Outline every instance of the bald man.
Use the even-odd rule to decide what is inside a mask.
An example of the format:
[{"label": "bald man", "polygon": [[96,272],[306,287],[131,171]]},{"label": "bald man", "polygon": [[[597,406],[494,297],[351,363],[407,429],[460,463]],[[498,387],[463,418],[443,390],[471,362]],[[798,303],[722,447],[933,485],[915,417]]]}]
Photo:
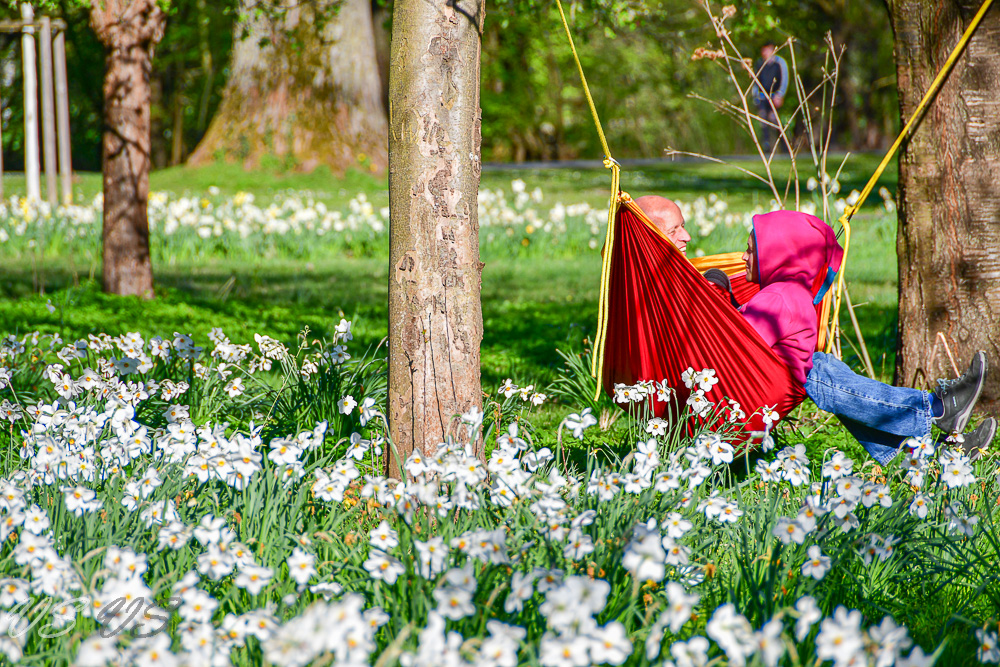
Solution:
[{"label": "bald man", "polygon": [[648,195],[636,198],[634,202],[656,226],[681,252],[685,254],[687,244],[692,238],[685,228],[685,222],[682,212],[676,203],[664,197],[653,195]]}]

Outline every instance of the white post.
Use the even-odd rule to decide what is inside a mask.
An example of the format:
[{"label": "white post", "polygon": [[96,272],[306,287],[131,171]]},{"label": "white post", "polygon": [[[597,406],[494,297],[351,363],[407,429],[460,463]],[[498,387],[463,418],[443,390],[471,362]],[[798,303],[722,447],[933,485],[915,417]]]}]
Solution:
[{"label": "white post", "polygon": [[[2,150],[0,150],[0,200],[4,199],[3,198],[3,163]],[[2,115],[0,115],[0,147],[2,147]],[[2,114],[2,107],[0,107],[0,114]]]},{"label": "white post", "polygon": [[42,68],[42,153],[45,157],[45,194],[50,206],[55,207],[57,201],[56,184],[56,115],[55,94],[52,83],[52,22],[47,15],[41,18],[42,28],[41,39],[38,40],[38,62]]},{"label": "white post", "polygon": [[51,22],[48,16],[41,17],[41,30],[39,43],[42,89],[42,130],[44,165],[46,181],[47,200],[50,206],[55,207],[57,203],[56,124],[54,101],[54,91],[52,65],[52,39]]},{"label": "white post", "polygon": [[[27,199],[36,201],[40,200],[40,173],[38,135],[37,91],[34,28],[29,25],[22,30],[22,45],[24,93],[25,149],[25,167]],[[32,6],[28,3],[22,3],[21,8],[22,19],[27,22],[33,22],[34,18]]]},{"label": "white post", "polygon": [[59,172],[61,187],[61,199],[64,206],[72,205],[71,173],[72,175],[70,129],[65,50],[65,25],[61,25],[54,36],[53,45],[53,54],[55,81],[57,133]]}]

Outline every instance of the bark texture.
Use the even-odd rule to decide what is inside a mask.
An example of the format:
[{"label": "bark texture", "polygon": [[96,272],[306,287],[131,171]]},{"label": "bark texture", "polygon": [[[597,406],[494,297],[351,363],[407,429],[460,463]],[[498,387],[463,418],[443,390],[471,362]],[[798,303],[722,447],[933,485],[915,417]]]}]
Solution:
[{"label": "bark texture", "polygon": [[203,139],[189,160],[191,164],[211,163],[219,158],[240,161],[247,169],[259,166],[264,158],[277,158],[283,165],[307,171],[325,163],[337,174],[353,166],[383,173],[387,160],[387,122],[376,55],[370,0],[289,0],[279,17],[256,11],[258,0],[243,0],[233,51],[230,76],[220,105]]},{"label": "bark texture", "polygon": [[[480,55],[484,0],[437,1],[397,0],[393,7],[390,82],[389,182],[390,202],[389,353],[388,413],[391,436],[400,460],[389,454],[387,461],[388,473],[399,476],[399,464],[415,448],[429,455],[457,427],[456,416],[482,404],[480,376],[480,346],[482,338],[481,273],[477,203],[481,164]],[[481,442],[476,444],[478,456],[482,456]]]},{"label": "bark texture", "polygon": [[[1000,164],[1000,7],[990,10],[900,158],[898,250],[899,282],[899,334],[896,383],[914,384],[954,376],[945,353],[935,342],[939,331],[947,335],[962,373],[973,351],[986,349],[992,365],[979,408],[996,415],[1000,404]],[[978,8],[980,0],[890,0],[889,7],[894,35],[901,117],[909,117]]]},{"label": "bark texture", "polygon": [[147,211],[150,163],[150,78],[154,49],[162,37],[166,18],[155,0],[92,0],[90,22],[106,51],[106,66],[104,84],[104,127],[102,148],[103,194],[103,288],[108,293],[153,298],[153,284]]}]

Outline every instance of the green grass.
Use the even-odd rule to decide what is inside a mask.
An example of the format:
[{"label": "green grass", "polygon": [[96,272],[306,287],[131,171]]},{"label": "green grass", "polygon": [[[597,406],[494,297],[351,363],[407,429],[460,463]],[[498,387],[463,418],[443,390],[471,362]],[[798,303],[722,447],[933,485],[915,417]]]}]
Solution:
[{"label": "green grass", "polygon": [[[241,190],[269,200],[284,191],[307,191],[338,207],[356,195],[363,192],[382,207],[388,203],[386,178],[352,170],[338,179],[324,165],[310,173],[263,171],[246,172],[239,165],[219,163],[203,168],[173,167],[153,172],[150,177],[150,190],[170,192],[179,195],[204,193],[211,187],[217,187],[222,194],[231,196]],[[73,175],[73,195],[75,203],[88,202],[103,189],[101,173],[78,172]],[[6,173],[3,177],[3,192],[5,197],[26,195],[24,174]],[[45,197],[44,184],[41,196]]]},{"label": "green grass", "polygon": [[[356,261],[297,248],[309,259],[296,262],[277,251],[255,248],[249,262],[223,258],[231,251],[212,249],[214,241],[193,240],[194,247],[180,250],[153,235],[154,268],[162,301],[149,307],[162,311],[160,319],[137,306],[135,322],[160,321],[166,326],[176,303],[189,303],[224,317],[243,306],[262,315],[260,322],[299,320],[313,327],[322,314],[342,310],[378,321],[385,321],[385,271],[379,262]],[[585,250],[568,259],[547,257],[544,242],[529,249],[503,239],[484,246],[484,311],[488,340],[494,326],[506,335],[512,330],[524,340],[555,335],[557,340],[588,333],[598,275],[596,253]],[[152,173],[150,187],[177,195],[205,193],[211,187],[219,187],[221,197],[249,190],[263,203],[289,190],[302,191],[337,208],[361,192],[378,206],[387,203],[386,178],[352,171],[339,181],[323,168],[309,174],[271,171],[245,172],[236,165],[216,164],[201,168],[176,167]],[[878,202],[857,216],[849,274],[862,329],[876,365],[890,373],[894,362],[895,304],[894,217],[872,213]],[[709,163],[678,162],[624,171],[623,187],[636,195],[657,192],[685,201],[715,193],[738,212],[769,201],[770,191],[732,167]],[[40,261],[30,249],[11,261],[0,284],[0,297],[22,299],[34,292],[68,304],[73,298],[53,293],[71,284],[86,286],[100,275],[99,237],[93,235],[74,255]],[[483,174],[482,188],[510,190],[510,182],[517,177],[545,194],[539,212],[558,202],[569,204],[585,201],[598,208],[606,206],[610,174],[604,169],[550,169],[546,170],[490,170]],[[515,354],[507,360],[484,357],[489,373],[503,373],[502,366],[545,376],[536,343],[511,344]],[[66,335],[80,328],[72,322],[81,317],[91,326],[124,326],[126,322],[111,301],[74,302],[84,312],[71,316]],[[745,237],[740,228],[719,228],[707,237],[693,239],[690,252],[722,252],[742,249]],[[841,176],[843,194],[860,185],[874,165],[874,156],[852,157]],[[0,305],[0,325],[19,330],[35,327],[36,317],[27,305]],[[73,187],[77,201],[90,201],[101,188],[100,174],[77,173]],[[23,194],[24,177],[8,174],[2,179],[6,195]],[[382,242],[361,255],[383,256]],[[336,286],[361,283],[358,295]],[[736,166],[760,171],[753,161],[741,160]],[[788,170],[788,162],[777,161],[774,173]],[[521,324],[500,324],[505,319],[522,320]],[[526,356],[517,353],[522,347],[535,350]],[[286,335],[294,323],[275,330]],[[894,172],[883,179],[893,188]],[[52,324],[41,309],[41,322]],[[575,331],[554,331],[571,326]]]},{"label": "green grass", "polygon": [[[216,163],[198,168],[179,166],[153,172],[150,177],[150,189],[180,194],[199,194],[214,185],[224,194],[232,195],[240,191],[250,192],[259,197],[269,197],[287,190],[309,191],[325,199],[344,202],[362,191],[383,205],[387,202],[387,178],[351,169],[340,179],[323,166],[309,173],[275,170],[246,171],[236,164]],[[736,159],[731,166],[689,160],[663,163],[657,165],[622,169],[622,188],[635,195],[655,193],[678,197],[718,194],[736,196],[739,202],[766,202],[770,197],[768,189],[735,169],[739,167],[762,173],[758,160],[752,159]],[[586,201],[596,206],[606,204],[609,193],[609,171],[602,169],[561,169],[491,169],[483,172],[481,188],[508,188],[511,180],[521,178],[531,187],[541,187],[548,202]],[[850,155],[840,178],[843,194],[862,187],[880,160],[879,155],[860,154]],[[73,189],[75,201],[88,200],[101,191],[101,174],[92,172],[78,172],[73,175]],[[3,177],[3,196],[25,196],[24,174],[7,172]],[[790,161],[775,159],[772,170],[779,185],[790,170]],[[879,183],[895,191],[897,175],[893,164],[882,177]],[[811,161],[799,157],[798,168],[803,183],[812,174]],[[831,156],[828,172],[834,174],[844,155]]]},{"label": "green grass", "polygon": [[[342,315],[355,321],[356,340],[365,347],[374,346],[387,334],[387,263],[381,259],[324,258],[308,262],[261,258],[247,262],[222,259],[182,260],[154,266],[157,299],[150,302],[106,296],[99,292],[99,258],[68,258],[37,264],[20,261],[8,265],[0,282],[0,332],[20,332],[38,329],[74,339],[98,332],[119,333],[135,329],[147,335],[187,331],[203,342],[212,327],[219,326],[235,341],[246,342],[259,331],[291,344],[303,326],[325,337]],[[571,258],[485,258],[482,293],[484,326],[482,365],[484,388],[489,391],[507,377],[542,387],[554,380],[561,364],[555,350],[582,349],[584,339],[594,334],[600,253],[593,251]],[[862,212],[856,219],[848,276],[863,335],[876,368],[891,377],[895,355],[896,303],[893,217]],[[216,185],[224,195],[246,190],[266,199],[287,190],[307,191],[338,206],[362,191],[378,205],[388,201],[384,179],[352,171],[341,181],[322,169],[309,174],[245,171],[234,165],[218,164],[203,168],[173,168],[153,173],[150,187],[178,194],[196,194]],[[737,211],[770,199],[767,189],[730,167],[707,163],[677,162],[623,172],[623,188],[637,195],[653,192],[688,200],[715,193]],[[481,187],[510,191],[510,181],[519,178],[544,192],[543,210],[557,201],[605,206],[608,197],[609,173],[605,169],[486,170]],[[741,249],[745,240],[739,228],[718,229],[710,237],[695,239],[691,246],[713,253]],[[843,193],[860,187],[875,158],[860,156],[842,173]],[[100,175],[78,174],[74,183],[78,199],[88,199],[100,191]],[[560,420],[568,405],[536,415],[539,424]],[[23,179],[9,175],[3,179],[7,195],[23,190]],[[849,362],[861,366],[849,344],[844,345]],[[845,313],[842,324],[852,340],[855,336]],[[742,161],[738,165],[754,169],[754,162]],[[831,427],[830,438],[844,432]]]},{"label": "green grass", "polygon": [[[622,188],[635,195],[657,193],[667,196],[695,196],[716,193],[741,194],[749,198],[770,193],[766,187],[739,171],[735,167],[746,169],[758,174],[763,174],[759,160],[746,158],[734,159],[727,165],[687,158],[683,160],[661,162],[653,166],[633,167],[624,166],[622,170]],[[581,193],[594,204],[608,197],[609,171],[602,169],[497,169],[483,171],[483,187],[496,187],[514,178],[521,178],[531,187],[540,186],[548,197],[580,199]],[[850,155],[839,179],[844,194],[863,186],[881,159],[880,155],[859,154]],[[791,168],[791,163],[786,159],[776,159],[772,164],[772,173],[781,187]],[[896,168],[892,165],[883,175],[879,182],[894,191],[897,178]],[[796,166],[804,184],[809,176],[813,175],[811,160],[804,162],[801,156]],[[827,171],[833,176],[844,155],[832,156]]]},{"label": "green grass", "polygon": [[[203,343],[211,327],[220,326],[234,341],[245,342],[260,332],[290,343],[304,325],[319,336],[328,336],[341,316],[354,320],[356,345],[372,346],[387,334],[387,264],[380,259],[335,259],[306,265],[270,262],[256,266],[215,261],[201,265],[177,265],[156,270],[157,298],[151,302],[105,295],[87,273],[67,267],[48,267],[40,278],[27,267],[9,267],[0,283],[0,330],[5,332],[56,331],[68,341],[101,331],[115,333],[137,330],[149,335],[178,332],[191,333]],[[545,383],[553,378],[556,366],[555,346],[579,346],[582,338],[594,330],[600,258],[587,257],[577,261],[536,262],[515,260],[488,263],[484,270],[483,297],[484,336],[483,347],[484,382],[491,387],[511,375]],[[44,281],[36,290],[33,282]]]},{"label": "green grass", "polygon": [[[387,262],[382,259],[325,258],[307,262],[267,259],[243,262],[214,258],[155,266],[157,298],[150,302],[104,295],[99,290],[98,264],[69,257],[42,264],[8,263],[0,281],[0,333],[40,330],[60,333],[67,341],[98,332],[155,334],[190,333],[204,346],[210,328],[220,326],[234,342],[251,342],[254,333],[266,333],[290,345],[306,325],[315,336],[329,338],[341,316],[354,320],[353,355],[376,345],[387,333]],[[486,258],[482,292],[484,327],[482,366],[484,389],[491,393],[506,376],[543,390],[559,375],[561,362],[555,350],[582,350],[584,340],[594,334],[600,255],[595,251],[572,258]],[[856,218],[848,269],[850,291],[873,363],[884,379],[891,378],[895,358],[896,304],[895,222],[893,217],[864,212]],[[384,180],[356,173],[339,182],[327,174],[245,174],[239,169],[219,165],[199,170],[180,168],[154,173],[151,187],[180,194],[201,192],[214,184],[227,194],[246,189],[263,198],[288,189],[309,190],[340,205],[361,191],[377,204],[387,201]],[[748,179],[716,165],[669,164],[625,173],[622,186],[635,195],[658,192],[680,199],[717,194],[736,209],[768,200],[767,192]],[[970,646],[967,628],[953,623],[951,602],[966,595],[950,588],[930,594],[916,588],[894,592],[893,612],[924,642],[947,637],[954,642],[941,664],[964,664]],[[513,177],[544,190],[545,203],[587,201],[597,207],[608,200],[608,174],[605,170],[486,171],[482,187],[507,189]],[[831,416],[820,414],[808,402],[793,415],[793,426],[781,435],[786,445],[805,440],[814,463],[826,448],[837,447],[861,464],[868,456]],[[607,434],[593,428],[570,455],[583,468],[596,446],[602,459],[619,457],[635,445],[622,419]],[[526,416],[541,436],[540,445],[549,444],[561,419],[580,405],[550,404]],[[696,244],[709,252],[742,249],[741,231],[721,230]],[[861,186],[872,165],[868,157],[861,158],[843,176],[844,193]],[[82,173],[75,185],[80,198],[93,196],[100,188],[99,176]],[[856,337],[845,312],[843,318],[845,359],[859,369],[858,356],[850,349]],[[7,196],[16,191],[18,180],[9,176],[3,179]],[[991,610],[982,607],[968,617],[987,617]]]},{"label": "green grass", "polygon": [[[35,265],[22,262],[9,265],[0,282],[0,332],[39,330],[60,333],[67,341],[98,332],[119,333],[136,330],[148,335],[188,332],[205,345],[209,329],[218,325],[236,342],[252,341],[254,333],[265,333],[290,344],[305,325],[317,336],[327,336],[342,316],[355,321],[356,351],[375,346],[387,333],[387,261],[331,257],[308,262],[261,258],[247,262],[214,258],[185,260],[154,266],[158,299],[151,302],[107,296],[100,292],[98,257],[74,265],[72,259]],[[599,253],[593,250],[572,258],[484,258],[482,367],[484,390],[493,391],[507,376],[544,391],[562,369],[556,349],[581,351],[595,329],[600,266]],[[863,213],[857,218],[848,275],[863,334],[876,368],[891,378],[895,352],[896,315],[895,264],[892,251],[895,229],[892,217]],[[640,192],[663,192],[680,199],[715,193],[736,207],[762,197],[756,183],[717,165],[666,164],[660,167],[626,172],[626,179],[645,184]],[[512,178],[522,178],[530,189],[541,187],[547,205],[585,200],[598,207],[607,198],[608,174],[605,170],[486,171],[483,188],[509,187]],[[286,187],[317,186],[316,175],[261,175],[258,179],[223,165],[202,170],[174,169],[154,174],[152,187],[194,193],[224,181],[231,192],[249,188],[262,197]],[[834,444],[863,459],[863,449],[833,421],[812,419],[815,410],[801,409],[798,415],[819,451]],[[741,249],[745,239],[740,229],[718,229],[710,237],[696,239],[692,245],[713,252]],[[355,185],[377,202],[381,186],[376,179],[354,173],[354,180],[315,194],[348,199],[356,194]],[[540,431],[550,434],[573,405],[548,405],[530,418]],[[860,368],[860,360],[845,341],[846,360]],[[843,323],[849,341],[855,336],[845,312]]]}]

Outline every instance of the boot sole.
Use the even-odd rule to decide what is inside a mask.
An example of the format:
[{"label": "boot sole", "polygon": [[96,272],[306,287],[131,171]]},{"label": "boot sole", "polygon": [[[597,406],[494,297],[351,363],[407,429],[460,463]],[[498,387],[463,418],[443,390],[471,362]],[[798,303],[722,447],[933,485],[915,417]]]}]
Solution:
[{"label": "boot sole", "polygon": [[977,388],[972,400],[969,401],[965,409],[957,416],[953,432],[962,433],[967,425],[972,413],[974,407],[980,397],[985,384],[986,375],[988,371],[988,359],[985,354],[982,354],[983,362],[983,368]]},{"label": "boot sole", "polygon": [[996,436],[997,428],[997,424],[996,420],[992,420],[992,428],[987,438],[985,439],[982,447],[978,447],[975,451],[969,454],[970,461],[974,463],[981,458]]}]

